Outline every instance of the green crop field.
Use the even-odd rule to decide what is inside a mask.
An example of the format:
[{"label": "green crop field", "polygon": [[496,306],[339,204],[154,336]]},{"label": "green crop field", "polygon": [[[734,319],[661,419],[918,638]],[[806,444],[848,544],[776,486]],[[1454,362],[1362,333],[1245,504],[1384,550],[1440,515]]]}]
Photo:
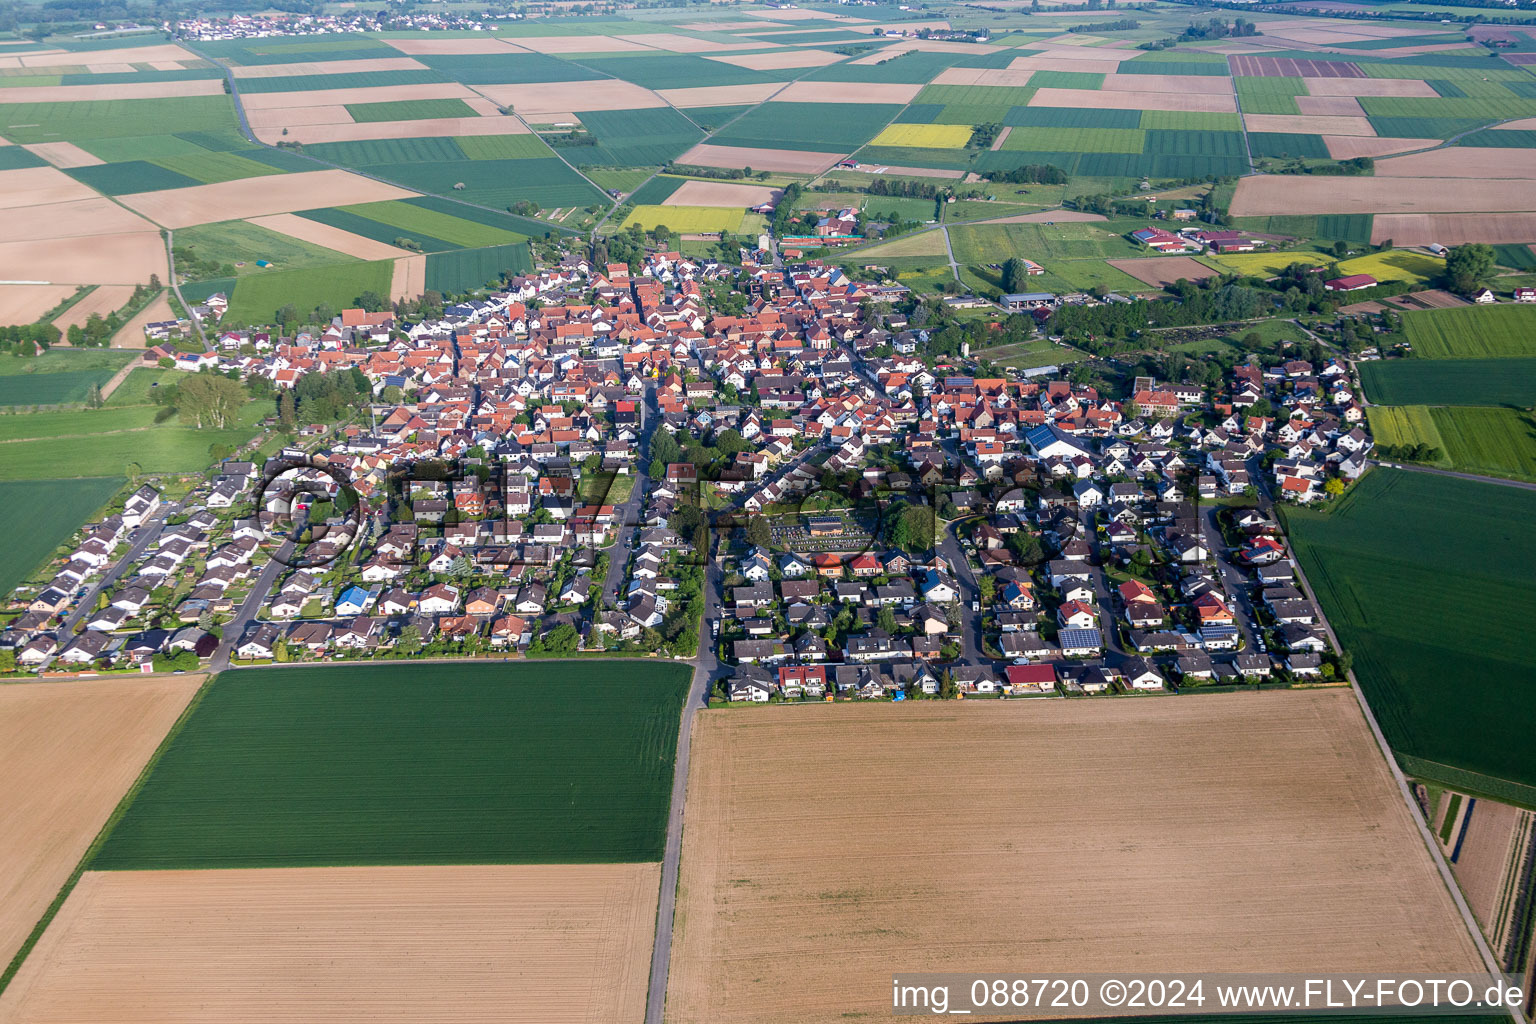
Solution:
[{"label": "green crop field", "polygon": [[92,864],[95,869],[233,868],[315,865],[654,861],[662,856],[680,708],[693,669],[673,663],[593,662],[338,666],[226,672],[215,680],[164,753]]},{"label": "green crop field", "polygon": [[385,201],[341,208],[346,212],[370,219],[397,229],[413,237],[418,233],[447,241],[457,246],[470,247],[507,244],[525,240],[526,235],[399,201]]},{"label": "green crop field", "polygon": [[1403,316],[1404,331],[1416,357],[1427,359],[1488,358],[1512,356],[1536,356],[1536,306],[1496,305],[1409,312]]},{"label": "green crop field", "polygon": [[982,264],[1001,263],[1014,254],[1042,262],[1048,259],[1098,259],[1134,256],[1142,252],[1116,231],[1114,222],[1063,222],[1054,224],[1033,223],[1013,224],[975,224],[950,227],[949,232],[956,259],[962,263]]},{"label": "green crop field", "polygon": [[536,83],[592,80],[602,78],[603,74],[545,54],[509,52],[504,54],[421,55],[415,58],[443,76],[468,85]]},{"label": "green crop field", "polygon": [[1430,410],[1449,462],[1456,469],[1480,474],[1529,480],[1536,479],[1536,416],[1526,410],[1503,407],[1444,407]]},{"label": "green crop field", "polygon": [[[149,398],[145,395],[138,402],[107,406],[100,409],[86,408],[16,414],[0,415],[0,442],[40,439],[64,436],[87,437],[93,433],[143,429],[153,426],[158,407],[147,404]],[[116,390],[111,398],[119,397]]]},{"label": "green crop field", "polygon": [[[299,216],[387,244],[393,244],[396,239],[407,236],[426,252],[449,251],[463,246],[416,231],[405,231],[392,225],[338,208],[324,208],[299,212]],[[188,301],[195,301],[184,285],[183,292]]]},{"label": "green crop field", "polygon": [[93,189],[111,196],[135,193],[188,187],[202,184],[196,179],[147,161],[131,161],[122,163],[110,163],[66,169],[65,173]]},{"label": "green crop field", "polygon": [[1235,113],[1167,111],[1140,111],[1139,128],[1169,131],[1240,131],[1242,127],[1241,116]]},{"label": "green crop field", "polygon": [[546,208],[589,205],[604,200],[604,194],[584,180],[578,173],[552,154],[548,159],[492,160],[460,160],[455,162],[359,165],[362,171],[427,193],[457,198],[493,208],[504,209],[523,199],[533,201]]},{"label": "green crop field", "polygon": [[[651,89],[670,89],[764,83],[789,80],[791,72],[764,72],[688,54],[641,54],[623,54],[589,58],[582,62],[602,73]],[[573,106],[580,107],[578,94],[573,100]]]},{"label": "green crop field", "polygon": [[[1412,117],[1396,117],[1370,116],[1369,121],[1376,134],[1383,137],[1444,139],[1489,123],[1490,118]],[[1510,145],[1516,144],[1511,140]]]},{"label": "green crop field", "polygon": [[1386,405],[1525,406],[1536,404],[1536,358],[1500,358],[1492,359],[1395,359],[1360,363],[1361,379],[1370,401]]},{"label": "green crop field", "polygon": [[220,430],[168,425],[143,429],[81,436],[53,437],[0,444],[0,480],[30,480],[84,477],[122,476],[130,463],[136,463],[146,473],[178,473],[204,470],[212,461],[209,449],[213,444],[240,445],[253,437],[254,430],[246,426]]},{"label": "green crop field", "polygon": [[533,265],[527,244],[519,243],[481,248],[465,249],[431,254],[427,258],[425,287],[443,294],[456,294],[495,282],[502,272],[525,274],[532,271]]},{"label": "green crop field", "polygon": [[593,164],[629,167],[663,164],[677,157],[703,138],[703,132],[683,114],[670,107],[651,109],[577,112],[577,117],[597,142],[596,146],[567,148],[563,152],[567,159],[579,165]]},{"label": "green crop field", "polygon": [[428,163],[462,162],[468,158],[454,138],[438,136],[417,138],[368,140],[317,144],[306,147],[306,151],[324,160],[354,165],[384,165]]},{"label": "green crop field", "polygon": [[285,270],[241,278],[232,295],[225,320],[232,324],[271,324],[277,310],[290,303],[305,314],[323,302],[337,309],[355,304],[357,297],[368,290],[387,299],[390,295],[393,267],[393,260],[363,261],[296,270]]},{"label": "green crop field", "polygon": [[0,149],[0,170],[11,170],[45,166],[46,162],[29,151],[17,146],[7,146]]},{"label": "green crop field", "polygon": [[1490,122],[1504,119],[1528,117],[1536,113],[1536,100],[1508,94],[1503,97],[1484,96],[1455,98],[1385,97],[1363,97],[1358,101],[1369,117],[1376,118],[1447,118],[1472,119]]},{"label": "green crop field", "polygon": [[1005,151],[1075,151],[1085,153],[1115,153],[1142,154],[1146,144],[1146,133],[1139,129],[1013,127],[1001,148]]},{"label": "green crop field", "polygon": [[641,186],[628,197],[628,202],[637,205],[660,205],[685,183],[685,179],[671,176],[656,176]]},{"label": "green crop field", "polygon": [[232,99],[228,96],[186,97],[152,99],[102,100],[44,103],[3,103],[4,93],[0,90],[0,132],[17,144],[66,140],[75,141],[207,131],[215,131],[237,124]]},{"label": "green crop field", "polygon": [[85,402],[90,396],[93,386],[103,385],[115,374],[114,370],[80,370],[36,374],[0,376],[0,406],[45,406]]},{"label": "green crop field", "polygon": [[1295,102],[1295,96],[1308,94],[1305,85],[1301,78],[1283,77],[1236,77],[1234,81],[1241,111],[1250,114],[1298,114],[1299,110]]},{"label": "green crop field", "polygon": [[1396,447],[1416,445],[1424,445],[1445,450],[1445,443],[1439,432],[1430,409],[1424,406],[1390,406],[1372,405],[1367,408],[1367,416],[1371,433],[1379,444]]},{"label": "green crop field", "polygon": [[302,75],[279,77],[241,79],[239,87],[242,94],[254,94],[366,88],[442,83],[449,80],[436,71],[428,69],[409,69],[390,71],[367,71],[347,73]]},{"label": "green crop field", "polygon": [[957,85],[927,85],[912,102],[925,105],[992,107],[1009,108],[1026,105],[1034,94],[1035,90],[1028,87]]},{"label": "green crop field", "polygon": [[869,141],[900,112],[901,106],[893,104],[835,104],[780,102],[768,102],[751,110],[709,141],[713,144],[760,148],[837,152],[850,152]]},{"label": "green crop field", "polygon": [[1536,492],[1415,472],[1378,469],[1368,473],[1333,511],[1301,510],[1287,512],[1290,533],[1298,555],[1341,642],[1354,654],[1354,669],[1393,750],[1411,758],[1414,772],[1433,778],[1438,765],[1484,777],[1481,791],[1536,805],[1536,761],[1530,757],[1529,723],[1536,719],[1536,657],[1526,639],[1536,600],[1529,585],[1529,567],[1536,563],[1536,536],[1527,527],[1536,520]]},{"label": "green crop field", "polygon": [[474,136],[458,137],[453,140],[466,157],[473,160],[508,160],[528,158],[548,158],[552,151],[537,134],[528,133],[519,135]]},{"label": "green crop field", "polygon": [[1252,132],[1247,134],[1250,150],[1254,158],[1278,158],[1329,159],[1330,155],[1322,136],[1309,134]]},{"label": "green crop field", "polygon": [[5,595],[30,576],[46,558],[115,494],[124,482],[122,477],[113,477],[65,480],[43,479],[24,481],[0,482],[0,534],[8,538],[0,550],[0,595]]},{"label": "green crop field", "polygon": [[480,115],[461,98],[410,100],[352,104],[345,105],[345,109],[355,122],[374,122],[448,118],[468,118]]},{"label": "green crop field", "polygon": [[[1029,127],[1071,129],[1111,129],[1132,130],[1140,128],[1141,112],[1131,110],[1053,107],[1036,107],[1021,106],[1012,109],[1003,123],[1016,127]],[[1065,151],[1076,151],[1076,146],[1059,147]]]},{"label": "green crop field", "polygon": [[1028,86],[1035,88],[1062,88],[1096,90],[1102,88],[1105,76],[1101,73],[1074,72],[1068,71],[1034,71],[1028,82]]},{"label": "green crop field", "polygon": [[[190,247],[198,258],[234,264],[236,276],[270,274],[295,269],[358,262],[357,258],[244,221],[229,221],[177,230],[174,239],[177,248]],[[270,262],[270,268],[257,267],[257,260]]]}]

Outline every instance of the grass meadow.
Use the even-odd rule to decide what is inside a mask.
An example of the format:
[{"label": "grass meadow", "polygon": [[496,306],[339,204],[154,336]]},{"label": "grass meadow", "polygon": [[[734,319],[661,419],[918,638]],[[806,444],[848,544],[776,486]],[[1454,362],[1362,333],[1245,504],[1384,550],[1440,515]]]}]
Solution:
[{"label": "grass meadow", "polygon": [[680,707],[693,670],[684,664],[577,662],[331,666],[227,672],[216,679],[153,770],[91,866],[98,869],[232,868],[310,865],[659,861],[663,849]]},{"label": "grass meadow", "polygon": [[393,260],[339,263],[304,269],[280,270],[273,273],[250,276],[241,279],[230,297],[230,303],[225,319],[228,324],[268,324],[273,322],[277,310],[291,303],[302,312],[307,312],[322,303],[328,303],[334,307],[351,306],[364,291],[372,291],[387,299],[390,293],[393,268]]},{"label": "grass meadow", "polygon": [[1536,806],[1536,761],[1530,757],[1530,723],[1536,719],[1536,657],[1526,639],[1536,600],[1529,585],[1529,567],[1536,562],[1536,539],[1527,526],[1536,519],[1536,492],[1409,471],[1375,469],[1355,485],[1349,495],[1330,511],[1303,509],[1286,512],[1294,547],[1340,640],[1354,654],[1354,670],[1393,749],[1412,758],[1420,775],[1437,764],[1481,779],[1481,791]]},{"label": "grass meadow", "polygon": [[[198,257],[235,265],[236,276],[271,274],[289,270],[361,262],[355,257],[244,221],[228,221],[179,229],[174,236],[177,247],[190,246]],[[272,265],[265,268],[256,266],[258,260],[266,261]]]}]

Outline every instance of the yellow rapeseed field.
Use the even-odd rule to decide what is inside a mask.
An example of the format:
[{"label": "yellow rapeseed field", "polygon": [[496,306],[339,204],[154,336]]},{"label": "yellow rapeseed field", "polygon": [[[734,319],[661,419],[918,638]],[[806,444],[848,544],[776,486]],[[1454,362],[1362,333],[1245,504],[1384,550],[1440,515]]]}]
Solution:
[{"label": "yellow rapeseed field", "polygon": [[954,149],[964,148],[972,135],[973,129],[965,125],[927,124],[891,124],[872,140],[871,145],[878,146]]}]

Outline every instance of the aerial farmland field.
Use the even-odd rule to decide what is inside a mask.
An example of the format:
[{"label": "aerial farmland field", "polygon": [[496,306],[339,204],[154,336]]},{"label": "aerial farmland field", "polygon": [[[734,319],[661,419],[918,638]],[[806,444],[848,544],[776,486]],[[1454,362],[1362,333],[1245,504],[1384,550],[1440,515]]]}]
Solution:
[{"label": "aerial farmland field", "polygon": [[[1361,363],[1361,380],[1371,401],[1392,405],[1507,405],[1528,406],[1536,404],[1536,358],[1472,358],[1394,359]],[[1490,338],[1484,337],[1485,344],[1497,344]]]},{"label": "aerial farmland field", "polygon": [[1475,359],[1518,356],[1536,356],[1536,308],[1507,305],[1412,312],[1403,316],[1404,331],[1417,357],[1431,359]]},{"label": "aerial farmland field", "polygon": [[[1359,482],[1345,503],[1329,512],[1297,509],[1286,514],[1294,546],[1329,619],[1354,658],[1354,669],[1391,744],[1408,771],[1526,805],[1536,804],[1536,771],[1527,753],[1526,725],[1536,712],[1531,650],[1522,640],[1524,623],[1535,612],[1524,570],[1536,556],[1536,545],[1522,525],[1536,516],[1536,495],[1518,489],[1398,470],[1375,469]],[[1460,643],[1460,637],[1478,636],[1475,648]]]},{"label": "aerial farmland field", "polygon": [[[1339,969],[1474,969],[1474,949],[1398,796],[1351,692],[1328,690],[1101,703],[1075,701],[926,703],[905,706],[817,705],[759,712],[705,711],[696,722],[667,1010],[669,1020],[715,1024],[832,1021],[888,1008],[891,971],[968,970],[978,964],[1025,962],[1041,972],[1069,971],[1091,962],[1174,970],[1220,962],[1226,970],[1278,970],[1323,961]],[[878,780],[879,800],[864,786],[785,786],[785,774],[809,762],[829,778]],[[986,769],[986,785],[946,769],[959,749]],[[761,957],[764,947],[838,950],[837,956]],[[892,849],[903,850],[899,870],[869,870]],[[1156,776],[1160,799],[1149,803],[1134,780]],[[1083,870],[1066,870],[1061,857],[1084,857]]]},{"label": "aerial farmland field", "polygon": [[[0,482],[0,533],[8,539],[0,553],[0,594],[6,594],[25,579],[122,486],[122,477],[90,478],[55,480],[44,479]],[[0,443],[0,459],[5,457],[6,447]],[[27,417],[5,417],[7,421]]]},{"label": "aerial farmland field", "polygon": [[611,662],[298,668],[227,673],[218,678],[92,863],[97,870],[436,863],[445,864],[640,861],[660,859],[679,709],[692,671],[687,665]]}]

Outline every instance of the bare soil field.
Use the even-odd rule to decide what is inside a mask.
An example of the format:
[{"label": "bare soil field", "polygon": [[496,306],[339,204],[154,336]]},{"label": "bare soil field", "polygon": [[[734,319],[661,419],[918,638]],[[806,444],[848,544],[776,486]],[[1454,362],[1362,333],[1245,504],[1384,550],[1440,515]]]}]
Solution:
[{"label": "bare soil field", "polygon": [[552,55],[575,53],[615,53],[653,50],[652,46],[627,38],[593,34],[583,35],[524,37],[516,39],[516,45],[527,50]]},{"label": "bare soil field", "polygon": [[[972,85],[1014,87],[1026,87],[1035,70],[1079,70],[1096,72],[1100,69],[1083,67],[1053,68],[1038,68],[1030,67],[1016,68],[1011,66],[1007,69],[980,69],[953,67],[944,70],[932,80],[933,84],[950,85]],[[1014,61],[1014,65],[1033,58],[1021,58]]]},{"label": "bare soil field", "polygon": [[252,224],[351,256],[366,260],[394,259],[410,254],[406,250],[337,228],[288,213],[250,219]]},{"label": "bare soil field", "polygon": [[297,76],[414,70],[424,70],[428,67],[408,56],[368,59],[323,61],[243,66],[235,65],[230,68],[234,78],[239,79],[275,78]]},{"label": "bare soil field", "polygon": [[423,38],[387,38],[380,40],[406,55],[460,55],[493,54],[513,52],[520,48],[511,45],[508,40],[492,37],[468,37],[443,39]]},{"label": "bare soil field", "polygon": [[1107,260],[1110,265],[1149,285],[1160,288],[1170,285],[1181,278],[1193,281],[1219,276],[1218,272],[1189,256],[1172,256],[1147,258]]},{"label": "bare soil field", "polygon": [[[253,128],[259,139],[271,143],[285,141],[312,144],[330,142],[413,138],[527,134],[530,129],[517,117],[499,115],[492,117],[445,118],[397,121],[319,123],[296,125],[291,123]],[[345,113],[345,108],[318,108],[324,110],[338,110]],[[288,113],[292,111],[268,111],[277,114]],[[285,127],[289,134],[282,134]]]},{"label": "bare soil field", "polygon": [[1374,136],[1376,131],[1365,116],[1331,116],[1306,114],[1294,115],[1260,114],[1246,113],[1243,118],[1248,131],[1281,133]]},{"label": "bare soil field", "polygon": [[1437,289],[1433,289],[1389,297],[1383,301],[1398,307],[1411,310],[1420,309],[1455,308],[1471,305],[1469,301],[1446,291]]},{"label": "bare soil field", "polygon": [[0,891],[0,962],[9,963],[71,874],[93,840],[201,684],[203,676],[189,675],[13,684],[0,687],[0,750],[5,750],[6,784],[0,792]]},{"label": "bare soil field", "polygon": [[1426,143],[1433,146],[1436,140],[1379,137],[1323,135],[1330,157],[1340,160],[1364,156],[1373,158],[1390,154],[1426,148]]},{"label": "bare soil field", "polygon": [[[1062,71],[1111,74],[1117,72],[1120,60],[1100,58],[1091,60],[1083,58],[1068,59],[1056,57],[1032,56],[1017,58],[1011,62],[1007,69],[999,69],[1000,72],[1025,73],[1032,74],[1037,71]],[[978,82],[977,84],[1006,84],[1002,82]],[[958,71],[966,69],[948,69],[954,71]]]},{"label": "bare soil field", "polygon": [[865,83],[818,81],[791,82],[774,100],[813,103],[852,103],[907,104],[923,89],[923,84],[891,83]]},{"label": "bare soil field", "polygon": [[1517,854],[1524,854],[1525,843],[1529,841],[1531,812],[1493,801],[1477,798],[1472,804],[1467,821],[1465,834],[1451,864],[1452,870],[1472,910],[1496,949],[1500,947],[1494,937],[1506,930],[1502,918],[1507,916],[1508,907],[1500,905],[1509,871],[1518,867]]},{"label": "bare soil field", "polygon": [[266,93],[241,93],[241,104],[247,111],[286,108],[330,107],[369,103],[427,99],[466,98],[474,95],[467,87],[455,82],[400,85]]},{"label": "bare soil field", "polygon": [[53,167],[33,167],[0,171],[0,209],[17,209],[100,198],[95,191]]},{"label": "bare soil field", "polygon": [[535,114],[570,110],[574,99],[579,99],[582,110],[598,111],[652,108],[667,105],[657,94],[638,85],[616,79],[581,83],[580,95],[574,97],[571,82],[478,86],[478,92],[502,106],[512,105],[518,114],[527,117]]},{"label": "bare soil field", "polygon": [[1297,96],[1294,100],[1301,115],[1343,116],[1353,118],[1365,118],[1365,112],[1356,98],[1345,96]]},{"label": "bare soil field", "polygon": [[757,170],[818,174],[828,169],[841,159],[841,154],[750,148],[698,144],[682,155],[676,162],[685,165],[737,168],[749,166]]},{"label": "bare soil field", "polygon": [[[1294,214],[1375,212],[1382,213],[1440,212],[1450,209],[1473,210],[1496,213],[1531,210],[1536,207],[1536,192],[1522,179],[1459,178],[1456,189],[1448,189],[1442,179],[1427,177],[1361,178],[1317,178],[1297,176],[1251,176],[1240,180],[1231,208],[1233,216],[1261,216]],[[1405,241],[1402,236],[1387,234],[1401,245],[1427,244]]]},{"label": "bare soil field", "polygon": [[67,51],[56,49],[13,55],[23,67],[36,68],[55,66],[76,66],[88,59],[93,64],[109,63],[113,64],[164,61],[180,62],[200,59],[194,54],[175,44],[162,43],[155,45],[88,51]]},{"label": "bare soil field", "polygon": [[14,325],[34,323],[42,315],[74,293],[75,287],[66,285],[0,285],[0,325]]},{"label": "bare soil field", "polygon": [[692,180],[685,183],[667,199],[666,205],[719,207],[744,209],[766,203],[777,203],[783,193],[782,189],[764,186]]},{"label": "bare soil field", "polygon": [[727,42],[717,41],[673,33],[639,33],[633,34],[617,35],[611,38],[663,51],[686,54],[700,54],[712,52],[777,48],[779,44],[771,42],[744,38]]},{"label": "bare soil field", "polygon": [[169,303],[169,291],[163,291],[160,295],[120,328],[111,340],[109,347],[123,349],[142,349],[147,347],[144,327],[147,323],[173,320],[177,318]]},{"label": "bare soil field", "polygon": [[1432,98],[1439,96],[1434,89],[1422,80],[1381,78],[1305,78],[1304,83],[1310,96],[1389,97]]},{"label": "bare soil field", "polygon": [[[708,59],[756,70],[775,70],[823,66],[843,60],[843,56],[827,51],[807,49],[727,55],[710,55]],[[851,62],[862,63],[863,59]]]},{"label": "bare soil field", "polygon": [[[1078,701],[926,703],[905,707],[845,704],[767,709],[767,713],[707,712],[696,719],[666,1017],[677,1024],[803,1024],[888,1015],[892,971],[1001,970],[1021,963],[1046,974],[1111,963],[1118,969],[1270,971],[1480,970],[1480,961],[1350,692],[1341,689],[1109,702]],[[808,763],[830,784],[785,784]],[[983,766],[979,775],[956,770],[957,763]]]},{"label": "bare soil field", "polygon": [[725,105],[754,104],[767,99],[783,87],[783,83],[768,82],[716,87],[696,87],[661,90],[657,93],[664,101],[681,108]]},{"label": "bare soil field", "polygon": [[[166,255],[159,233],[151,230],[111,234],[86,233],[75,237],[46,238],[28,237],[21,241],[0,241],[0,280],[42,280],[57,283],[82,284],[145,284],[153,273],[163,281],[168,279]],[[7,219],[15,219],[15,211],[6,215]]]},{"label": "bare soil field", "polygon": [[58,168],[70,168],[101,165],[104,161],[71,142],[52,142],[24,145],[23,147]]},{"label": "bare soil field", "polygon": [[1066,107],[1098,109],[1164,110],[1177,111],[1234,112],[1238,109],[1233,94],[1165,93],[1144,92],[1138,93],[1101,92],[1090,90],[1048,87],[1038,89],[1027,105],[1034,107]]},{"label": "bare soil field", "polygon": [[1528,130],[1536,128],[1536,118],[1526,118],[1491,126],[1491,130]]},{"label": "bare soil field", "polygon": [[1215,94],[1233,94],[1234,88],[1231,79],[1225,77],[1177,75],[1136,75],[1110,74],[1105,77],[1102,89],[1113,92],[1190,93]]},{"label": "bare soil field", "polygon": [[277,137],[281,138],[280,130],[285,127],[294,127],[312,125],[324,125],[353,124],[353,119],[344,105],[332,104],[303,107],[282,107],[267,109],[247,109],[247,120],[253,131],[259,132],[265,129],[277,129]]},{"label": "bare soil field", "polygon": [[1421,177],[1436,176],[1454,178],[1536,178],[1536,150],[1513,148],[1502,149],[1478,147],[1474,150],[1459,148],[1436,149],[1377,161],[1374,174],[1379,177]]},{"label": "bare soil field", "polygon": [[68,328],[75,325],[83,326],[92,314],[97,314],[103,317],[127,304],[131,298],[134,290],[130,285],[101,285],[53,321],[54,325],[67,332]]},{"label": "bare soil field", "polygon": [[660,872],[656,863],[623,864],[385,867],[86,873],[0,1000],[0,1022],[7,1024],[134,1024],[328,1021],[422,1024],[493,1020],[503,1024],[610,1024],[643,1019]]},{"label": "bare soil field", "polygon": [[1372,243],[1392,239],[1397,246],[1416,246],[1434,243],[1453,245],[1475,242],[1494,244],[1513,244],[1536,243],[1536,213],[1478,213],[1470,214],[1437,213],[1433,214],[1379,214],[1373,219]]},{"label": "bare soil field", "polygon": [[110,233],[154,232],[155,226],[106,198],[98,197],[70,202],[61,202],[16,208],[5,212],[6,236],[0,236],[0,242],[7,237],[47,239],[65,238]]},{"label": "bare soil field", "polygon": [[203,96],[221,95],[223,83],[221,79],[194,79],[177,81],[121,82],[106,84],[43,86],[22,86],[7,88],[4,95],[7,103],[40,103]]},{"label": "bare soil field", "polygon": [[174,228],[302,210],[412,197],[416,193],[345,171],[335,169],[233,180],[227,182],[120,196],[119,201],[165,227]]},{"label": "bare soil field", "polygon": [[398,301],[413,299],[421,295],[425,290],[427,256],[423,254],[415,254],[397,258],[392,269],[391,298]]},{"label": "bare soil field", "polygon": [[1356,65],[1349,62],[1253,55],[1232,55],[1228,61],[1233,75],[1267,77],[1338,78],[1366,78],[1365,72]]}]

